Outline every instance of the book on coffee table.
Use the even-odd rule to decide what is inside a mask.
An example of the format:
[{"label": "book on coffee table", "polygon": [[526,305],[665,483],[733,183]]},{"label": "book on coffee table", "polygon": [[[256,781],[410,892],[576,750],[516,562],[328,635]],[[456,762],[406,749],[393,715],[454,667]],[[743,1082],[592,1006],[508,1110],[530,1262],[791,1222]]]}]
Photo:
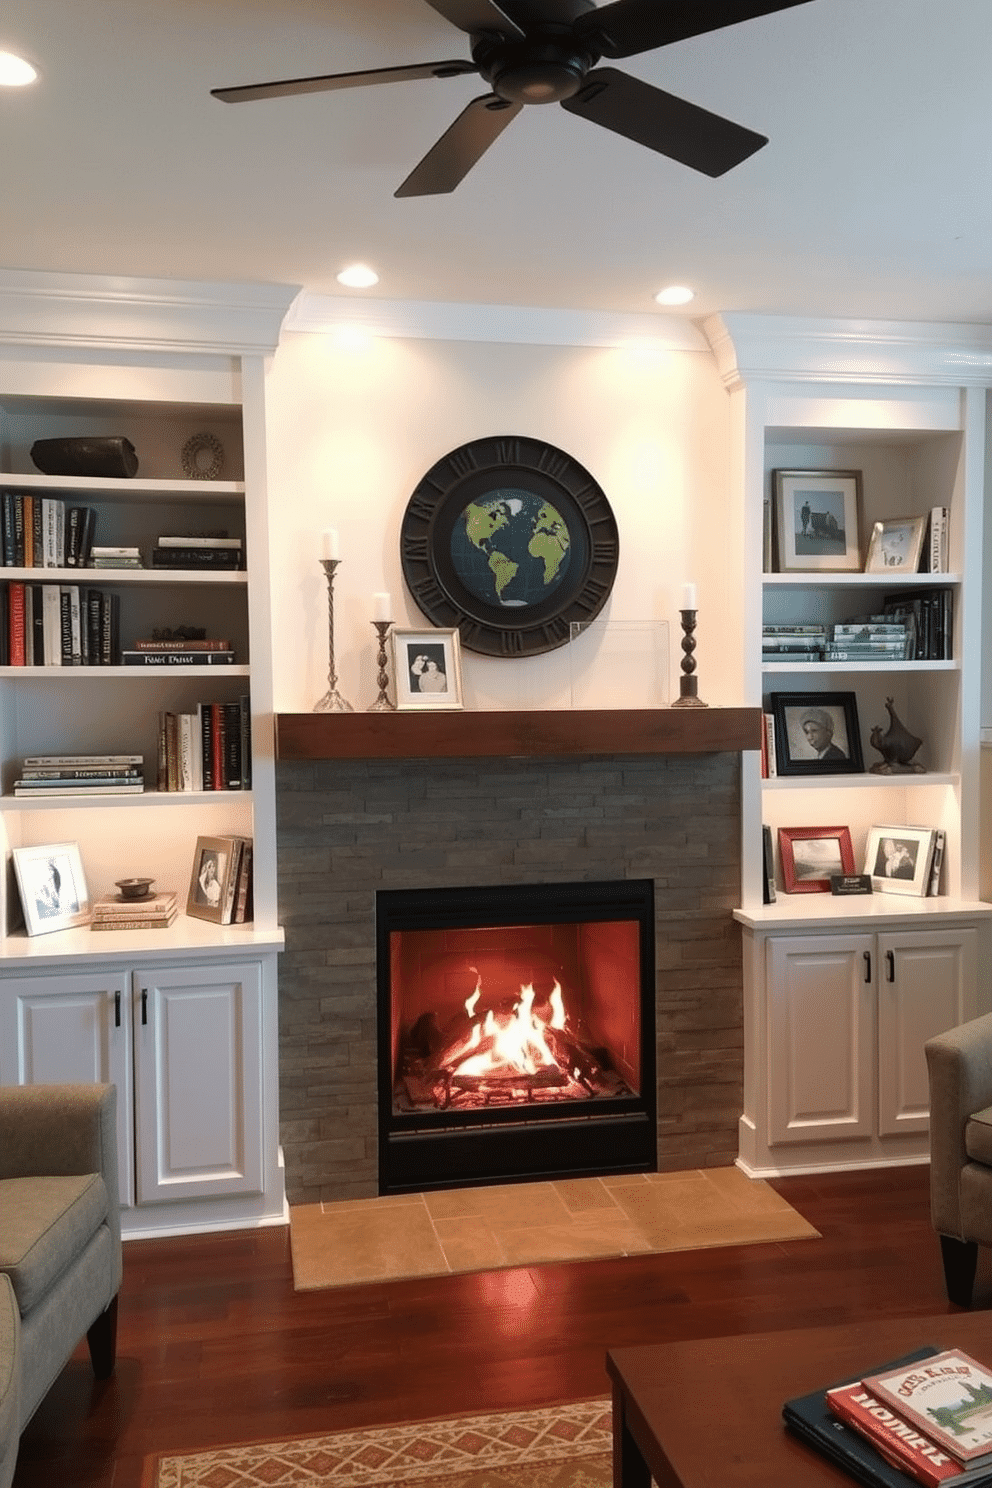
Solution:
[{"label": "book on coffee table", "polygon": [[917,1366],[886,1368],[862,1377],[864,1388],[926,1435],[963,1466],[992,1466],[992,1372],[961,1349],[947,1349]]},{"label": "book on coffee table", "polygon": [[[855,1375],[785,1402],[782,1412],[787,1429],[868,1488],[914,1488],[918,1480],[893,1465],[861,1434],[834,1416],[827,1401],[827,1390],[862,1383],[862,1376]],[[875,1368],[872,1373],[887,1373],[935,1357],[941,1350],[927,1346]],[[988,1488],[992,1483],[992,1470],[967,1477],[968,1488]]]},{"label": "book on coffee table", "polygon": [[965,1467],[925,1433],[870,1393],[862,1382],[828,1389],[826,1402],[836,1416],[871,1442],[888,1461],[926,1488],[972,1488],[976,1482],[988,1482],[992,1475],[988,1466]]}]

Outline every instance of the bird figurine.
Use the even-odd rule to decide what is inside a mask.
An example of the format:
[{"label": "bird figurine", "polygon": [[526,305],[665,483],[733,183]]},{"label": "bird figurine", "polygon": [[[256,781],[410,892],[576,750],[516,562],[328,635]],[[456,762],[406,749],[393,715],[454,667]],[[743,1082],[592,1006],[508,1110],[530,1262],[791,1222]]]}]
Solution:
[{"label": "bird figurine", "polygon": [[884,733],[880,724],[873,726],[870,735],[870,745],[882,755],[882,759],[870,767],[870,772],[882,774],[924,773],[924,766],[913,762],[913,757],[923,741],[909,731],[896,714],[893,704],[893,698],[885,698],[885,706],[889,716],[889,727]]}]

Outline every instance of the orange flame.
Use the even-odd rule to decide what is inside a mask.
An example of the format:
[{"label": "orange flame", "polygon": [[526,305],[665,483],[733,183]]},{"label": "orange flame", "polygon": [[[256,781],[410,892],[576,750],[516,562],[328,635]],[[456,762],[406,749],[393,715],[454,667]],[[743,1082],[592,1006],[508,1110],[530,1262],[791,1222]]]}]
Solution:
[{"label": "orange flame", "polygon": [[[521,999],[514,1006],[512,1014],[496,1014],[489,1008],[482,1023],[474,1022],[467,1048],[480,1050],[458,1064],[454,1073],[475,1076],[510,1070],[533,1075],[541,1067],[554,1066],[558,1063],[545,1037],[546,1028],[565,1029],[566,1019],[561,986],[556,980],[550,999],[552,1016],[548,1023],[532,1011],[536,995],[532,983],[521,987]],[[481,994],[481,980],[477,971],[476,989],[464,1004],[471,1019]],[[480,1049],[485,1039],[488,1048]]]}]

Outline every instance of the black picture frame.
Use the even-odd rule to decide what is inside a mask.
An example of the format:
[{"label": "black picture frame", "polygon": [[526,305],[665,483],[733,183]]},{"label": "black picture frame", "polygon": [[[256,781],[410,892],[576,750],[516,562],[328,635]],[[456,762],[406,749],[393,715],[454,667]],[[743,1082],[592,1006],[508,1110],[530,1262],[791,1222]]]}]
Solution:
[{"label": "black picture frame", "polygon": [[[479,438],[450,451],[425,474],[410,497],[401,525],[400,552],[404,580],[417,606],[437,628],[458,628],[463,648],[490,657],[519,657],[545,653],[569,643],[573,623],[591,621],[600,613],[612,590],[619,562],[619,528],[604,492],[581,463],[551,444],[522,435]],[[511,527],[519,511],[523,523],[531,522],[531,541],[522,547],[518,537],[505,553],[499,546],[499,531]]]},{"label": "black picture frame", "polygon": [[778,774],[785,776],[813,776],[864,773],[864,767],[856,693],[852,691],[838,692],[784,692],[770,694],[770,709],[773,713]]}]

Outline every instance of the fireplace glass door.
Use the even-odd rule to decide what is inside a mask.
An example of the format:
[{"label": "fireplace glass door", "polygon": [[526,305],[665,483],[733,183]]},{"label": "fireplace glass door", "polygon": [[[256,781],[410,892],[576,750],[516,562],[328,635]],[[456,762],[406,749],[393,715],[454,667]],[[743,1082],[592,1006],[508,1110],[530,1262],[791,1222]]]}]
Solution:
[{"label": "fireplace glass door", "polygon": [[654,1037],[654,921],[652,880],[380,893],[377,902],[380,1192],[392,1192],[604,1172],[651,1170],[656,1166]]}]

